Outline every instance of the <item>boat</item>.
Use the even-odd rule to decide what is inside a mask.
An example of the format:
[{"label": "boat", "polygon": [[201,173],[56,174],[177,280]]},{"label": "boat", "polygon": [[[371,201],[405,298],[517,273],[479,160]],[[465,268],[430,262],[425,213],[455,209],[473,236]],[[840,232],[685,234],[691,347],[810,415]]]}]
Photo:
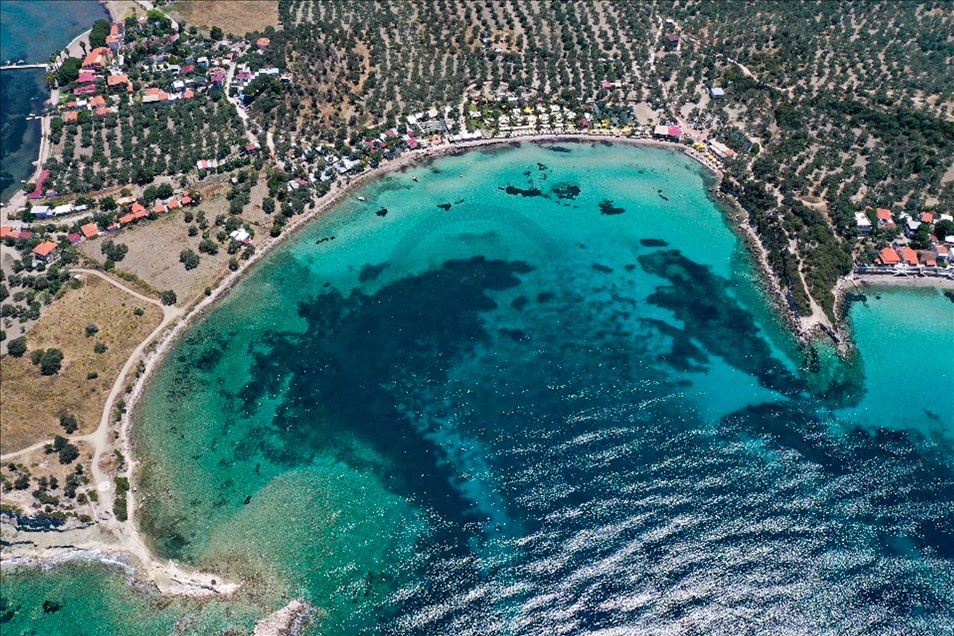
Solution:
[{"label": "boat", "polygon": [[362,202],[366,201],[365,200],[365,197],[361,196],[358,196],[357,199]]},{"label": "boat", "polygon": [[418,178],[415,176],[413,177],[412,178],[412,179],[414,182],[418,182]]}]

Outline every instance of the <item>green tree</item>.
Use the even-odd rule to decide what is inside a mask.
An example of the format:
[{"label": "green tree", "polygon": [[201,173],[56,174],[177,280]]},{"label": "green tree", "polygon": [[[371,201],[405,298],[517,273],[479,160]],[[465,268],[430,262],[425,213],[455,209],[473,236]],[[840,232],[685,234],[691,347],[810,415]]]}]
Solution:
[{"label": "green tree", "polygon": [[54,348],[49,348],[44,351],[40,359],[39,363],[41,374],[46,375],[54,375],[60,371],[63,359],[63,354],[61,350]]},{"label": "green tree", "polygon": [[936,223],[934,227],[934,234],[939,240],[944,241],[947,236],[954,236],[954,221],[945,219]]},{"label": "green tree", "polygon": [[66,433],[71,434],[78,430],[78,422],[75,416],[71,414],[60,414],[59,421],[60,425],[62,426]]},{"label": "green tree", "polygon": [[166,290],[161,293],[160,297],[161,303],[168,306],[175,304],[177,300],[177,296],[173,290]]},{"label": "green tree", "polygon": [[57,83],[61,86],[67,85],[77,80],[79,76],[79,72],[82,64],[81,60],[77,58],[67,58],[56,71],[56,75]]},{"label": "green tree", "polygon": [[18,358],[23,356],[27,350],[26,338],[23,335],[10,341],[7,346],[8,353],[12,356]]},{"label": "green tree", "polygon": [[190,249],[185,249],[180,254],[180,262],[184,265],[186,270],[190,270],[194,269],[199,265],[200,257],[195,252]]},{"label": "green tree", "polygon": [[110,23],[105,20],[98,20],[93,23],[90,33],[89,38],[90,47],[95,48],[106,46],[106,39],[110,32]]},{"label": "green tree", "polygon": [[106,256],[109,261],[116,262],[122,261],[128,251],[128,246],[121,243],[117,243],[110,239],[104,242],[101,247],[101,252]]}]

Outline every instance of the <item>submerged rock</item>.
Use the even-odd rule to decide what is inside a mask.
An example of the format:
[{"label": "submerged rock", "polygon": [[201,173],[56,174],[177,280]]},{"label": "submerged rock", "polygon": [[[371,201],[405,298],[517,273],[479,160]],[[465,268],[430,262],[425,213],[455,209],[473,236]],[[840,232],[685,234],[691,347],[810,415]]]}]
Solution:
[{"label": "submerged rock", "polygon": [[615,207],[613,200],[605,199],[600,202],[599,207],[601,214],[606,215],[619,215],[624,213],[625,209],[621,207]]},{"label": "submerged rock", "polygon": [[558,183],[552,187],[552,191],[556,195],[558,199],[569,200],[576,199],[579,194],[580,194],[581,190],[577,185],[570,183]]},{"label": "submerged rock", "polygon": [[508,195],[528,197],[535,197],[542,196],[542,191],[535,187],[524,189],[509,185],[504,188],[498,188],[508,194]]}]

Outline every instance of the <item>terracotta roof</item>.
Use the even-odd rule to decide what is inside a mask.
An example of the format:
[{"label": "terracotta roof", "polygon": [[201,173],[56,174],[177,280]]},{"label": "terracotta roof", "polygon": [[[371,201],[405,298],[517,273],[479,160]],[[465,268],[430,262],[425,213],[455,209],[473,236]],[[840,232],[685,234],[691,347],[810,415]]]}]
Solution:
[{"label": "terracotta roof", "polygon": [[39,256],[47,256],[57,248],[57,244],[50,241],[44,241],[38,245],[33,249],[33,253]]},{"label": "terracotta roof", "polygon": [[917,265],[918,263],[917,253],[912,249],[910,247],[904,246],[899,251],[901,259],[907,264],[912,265]]},{"label": "terracotta roof", "polygon": [[121,84],[125,84],[129,82],[128,76],[124,74],[118,75],[111,75],[107,78],[107,82],[108,86],[113,87],[117,86]]},{"label": "terracotta roof", "polygon": [[67,238],[71,244],[75,244],[79,242],[83,239],[82,235],[78,233],[68,233]]},{"label": "terracotta roof", "polygon": [[936,256],[934,252],[927,250],[917,252],[920,261],[923,265],[933,267],[937,265]]},{"label": "terracotta roof", "polygon": [[134,221],[138,218],[135,214],[130,213],[125,215],[124,215],[119,218],[119,224],[124,225],[130,223]]},{"label": "terracotta roof", "polygon": [[891,221],[892,219],[891,211],[887,209],[883,208],[877,208],[875,211],[879,221]]},{"label": "terracotta roof", "polygon": [[168,209],[165,205],[158,201],[154,204],[153,210],[157,213],[165,213],[169,210]]},{"label": "terracotta roof", "polygon": [[884,265],[895,265],[900,262],[900,258],[896,250],[890,247],[886,247],[879,253],[878,260]]},{"label": "terracotta roof", "polygon": [[179,201],[175,199],[171,199],[167,204],[167,208],[171,210],[173,209],[177,209],[181,208],[181,205]]},{"label": "terracotta roof", "polygon": [[932,224],[934,221],[934,217],[933,213],[927,212],[923,212],[920,217],[920,221],[923,223]]},{"label": "terracotta roof", "polygon": [[192,202],[192,198],[188,195],[183,195],[180,200],[180,202],[183,206],[190,205]]},{"label": "terracotta roof", "polygon": [[80,228],[82,233],[84,237],[88,239],[96,237],[99,235],[99,230],[97,225],[95,222],[91,222],[84,225]]},{"label": "terracotta roof", "polygon": [[141,218],[144,216],[149,215],[145,207],[137,202],[133,204],[131,210],[135,218]]},{"label": "terracotta roof", "polygon": [[0,226],[0,238],[3,238],[14,235],[14,228],[11,226]]},{"label": "terracotta roof", "polygon": [[89,104],[91,108],[93,108],[105,106],[106,102],[105,97],[98,95],[90,99]]},{"label": "terracotta roof", "polygon": [[270,39],[265,37],[261,37],[257,39],[256,44],[259,48],[263,48],[267,47],[270,43]]},{"label": "terracotta roof", "polygon": [[82,66],[84,67],[102,65],[105,63],[105,58],[109,53],[109,49],[106,47],[98,47],[91,50],[83,61]]}]

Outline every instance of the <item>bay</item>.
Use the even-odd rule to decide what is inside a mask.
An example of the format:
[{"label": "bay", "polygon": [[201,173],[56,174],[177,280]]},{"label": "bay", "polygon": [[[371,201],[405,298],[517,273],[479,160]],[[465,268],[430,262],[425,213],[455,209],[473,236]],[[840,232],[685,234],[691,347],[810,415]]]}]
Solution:
[{"label": "bay", "polygon": [[[952,624],[951,505],[954,495],[950,439],[923,434],[934,425],[921,407],[885,426],[877,416],[886,377],[868,370],[873,361],[905,355],[918,333],[942,335],[954,305],[938,293],[923,298],[929,320],[897,339],[871,336],[863,304],[851,306],[859,353],[848,369],[820,383],[763,295],[749,256],[708,195],[701,169],[681,154],[601,144],[489,148],[391,174],[371,184],[274,252],[179,342],[155,376],[136,415],[136,447],[144,461],[142,525],[160,556],[225,570],[247,581],[243,594],[227,603],[162,608],[125,598],[106,582],[89,600],[107,615],[132,608],[145,624],[197,621],[193,633],[219,633],[302,596],[321,609],[312,633],[581,633],[602,630],[726,633],[941,632]],[[25,593],[23,570],[4,588],[14,631],[47,619],[35,610],[43,594]],[[950,412],[952,395],[912,382],[903,390],[926,393],[915,402]],[[894,331],[909,304],[885,302],[874,319]],[[35,578],[72,579],[73,571],[59,570]],[[950,374],[952,359],[937,361]]]}]

